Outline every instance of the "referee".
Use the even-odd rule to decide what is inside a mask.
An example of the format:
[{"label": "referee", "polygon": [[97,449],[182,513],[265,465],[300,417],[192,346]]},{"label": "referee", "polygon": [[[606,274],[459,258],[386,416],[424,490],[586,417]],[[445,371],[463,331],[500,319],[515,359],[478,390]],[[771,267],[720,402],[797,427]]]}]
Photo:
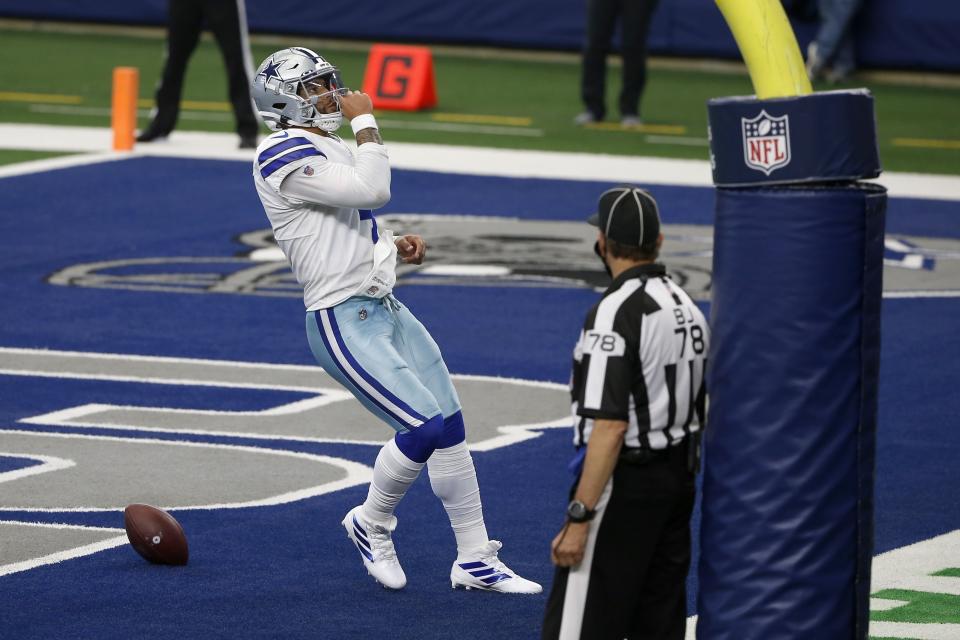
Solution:
[{"label": "referee", "polygon": [[170,0],[167,45],[162,75],[157,86],[155,100],[156,105],[150,125],[136,137],[138,142],[153,142],[167,138],[174,128],[178,120],[182,90],[188,61],[197,46],[202,30],[206,27],[211,30],[221,51],[227,72],[229,97],[235,118],[240,148],[256,149],[259,124],[249,90],[253,67],[249,47],[244,0]]},{"label": "referee", "polygon": [[574,351],[572,387],[576,479],[564,526],[552,542],[551,557],[557,568],[546,610],[542,636],[544,640],[684,639],[686,606],[685,581],[690,559],[689,521],[695,498],[695,475],[699,460],[698,433],[704,422],[706,395],[704,378],[710,331],[704,317],[688,295],[667,276],[664,266],[656,262],[663,240],[657,203],[647,191],[624,185],[601,194],[597,212],[587,221],[600,229],[595,249],[614,281],[589,312]]}]

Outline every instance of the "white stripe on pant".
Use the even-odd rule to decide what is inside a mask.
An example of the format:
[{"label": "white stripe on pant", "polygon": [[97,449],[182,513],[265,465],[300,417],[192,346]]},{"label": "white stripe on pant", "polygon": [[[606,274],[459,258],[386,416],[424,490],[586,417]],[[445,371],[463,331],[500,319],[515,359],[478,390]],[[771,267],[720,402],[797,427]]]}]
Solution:
[{"label": "white stripe on pant", "polygon": [[564,596],[563,611],[559,635],[559,640],[580,640],[583,617],[588,591],[594,550],[599,530],[612,492],[613,478],[611,477],[605,487],[595,508],[596,513],[590,525],[583,558],[580,564],[569,571]]},{"label": "white stripe on pant", "polygon": [[423,424],[422,421],[413,417],[382,394],[365,380],[353,367],[344,355],[337,340],[337,335],[332,326],[329,315],[334,313],[332,309],[323,309],[316,312],[321,321],[325,336],[330,346],[331,354],[341,366],[345,375],[357,386],[364,390],[378,402],[387,411],[410,427],[415,428]]}]

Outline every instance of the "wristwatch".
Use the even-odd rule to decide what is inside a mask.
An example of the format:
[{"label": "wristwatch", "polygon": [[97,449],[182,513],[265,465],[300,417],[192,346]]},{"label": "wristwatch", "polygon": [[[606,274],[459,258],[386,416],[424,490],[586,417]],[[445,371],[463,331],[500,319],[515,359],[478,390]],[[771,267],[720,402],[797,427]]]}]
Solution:
[{"label": "wristwatch", "polygon": [[592,520],[595,515],[596,511],[588,509],[584,503],[578,500],[572,500],[567,507],[567,516],[570,521],[576,523],[583,523]]}]

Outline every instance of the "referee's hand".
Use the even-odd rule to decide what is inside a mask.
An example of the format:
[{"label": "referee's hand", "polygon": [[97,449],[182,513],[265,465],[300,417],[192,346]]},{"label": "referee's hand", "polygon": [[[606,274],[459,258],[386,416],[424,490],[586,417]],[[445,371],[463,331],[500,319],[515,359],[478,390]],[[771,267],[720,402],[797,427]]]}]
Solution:
[{"label": "referee's hand", "polygon": [[589,522],[577,523],[567,522],[564,527],[553,540],[551,547],[551,559],[554,564],[561,567],[574,567],[580,564],[584,555],[589,528]]}]

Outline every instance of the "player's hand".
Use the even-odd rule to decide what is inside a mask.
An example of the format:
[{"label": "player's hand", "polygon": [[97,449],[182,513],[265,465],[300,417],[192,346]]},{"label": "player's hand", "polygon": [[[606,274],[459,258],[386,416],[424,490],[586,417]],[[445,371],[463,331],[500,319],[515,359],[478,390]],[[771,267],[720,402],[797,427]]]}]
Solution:
[{"label": "player's hand", "polygon": [[409,264],[414,264],[418,265],[422,263],[425,256],[426,244],[422,237],[418,235],[405,235],[395,239],[395,243],[402,262]]},{"label": "player's hand", "polygon": [[349,120],[363,114],[373,114],[373,105],[370,97],[361,91],[348,91],[340,97],[341,111],[344,116]]},{"label": "player's hand", "polygon": [[562,530],[557,534],[551,545],[551,559],[554,564],[561,567],[574,567],[580,564],[584,555],[589,528],[589,523],[577,523],[567,522]]}]

